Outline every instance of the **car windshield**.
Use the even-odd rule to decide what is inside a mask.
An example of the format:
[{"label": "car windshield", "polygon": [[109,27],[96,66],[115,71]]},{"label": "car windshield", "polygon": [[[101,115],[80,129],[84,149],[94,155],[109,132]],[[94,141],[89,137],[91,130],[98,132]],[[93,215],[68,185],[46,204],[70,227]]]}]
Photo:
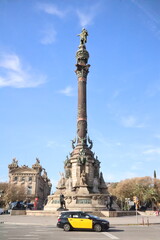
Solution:
[{"label": "car windshield", "polygon": [[87,214],[88,216],[92,218],[99,219],[99,217],[89,214]]},{"label": "car windshield", "polygon": [[60,216],[60,217],[67,218],[71,217],[71,213],[62,213]]}]

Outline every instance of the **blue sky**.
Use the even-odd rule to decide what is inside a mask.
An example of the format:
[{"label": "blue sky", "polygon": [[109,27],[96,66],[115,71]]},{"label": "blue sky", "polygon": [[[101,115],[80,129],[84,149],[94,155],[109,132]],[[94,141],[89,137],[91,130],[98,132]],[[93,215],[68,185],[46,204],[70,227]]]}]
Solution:
[{"label": "blue sky", "polygon": [[119,181],[127,178],[141,176],[153,176],[153,171],[157,170],[157,175],[160,179],[160,113],[159,109],[160,95],[160,0],[65,0],[28,0],[0,0],[0,7],[0,123],[0,181],[8,181],[8,165],[15,156],[18,160],[20,165],[27,165],[31,167],[37,157],[39,158],[53,184],[53,188],[60,177],[59,173],[63,171],[63,163],[67,156],[72,150],[71,141],[76,135],[77,101],[77,78],[74,72],[76,61],[75,56],[79,43],[79,37],[76,37],[84,26],[89,32],[87,48],[90,54],[89,64],[91,64],[87,87],[88,129],[89,135],[94,144],[93,150],[101,162],[101,169],[106,181]]}]

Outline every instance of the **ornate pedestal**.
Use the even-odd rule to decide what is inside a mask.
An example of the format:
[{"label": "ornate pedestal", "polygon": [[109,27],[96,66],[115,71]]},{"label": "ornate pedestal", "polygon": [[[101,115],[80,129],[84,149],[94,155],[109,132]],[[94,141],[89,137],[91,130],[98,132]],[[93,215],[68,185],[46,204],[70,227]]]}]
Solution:
[{"label": "ornate pedestal", "polygon": [[[78,194],[65,196],[66,208],[70,210],[79,210],[92,212],[95,211],[101,211],[106,210],[106,202],[105,204],[108,195],[106,194],[87,194],[82,193],[84,194]],[[50,195],[48,198],[48,202],[44,209],[44,210],[57,211],[57,210],[60,206],[60,204],[59,195]]]}]

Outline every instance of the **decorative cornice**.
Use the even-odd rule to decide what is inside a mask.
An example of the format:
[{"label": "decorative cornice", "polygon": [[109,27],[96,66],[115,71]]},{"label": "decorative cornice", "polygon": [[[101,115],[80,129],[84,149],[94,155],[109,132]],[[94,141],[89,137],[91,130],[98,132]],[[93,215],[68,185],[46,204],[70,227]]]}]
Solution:
[{"label": "decorative cornice", "polygon": [[83,81],[87,81],[83,78],[86,78],[89,72],[89,69],[90,65],[89,64],[85,65],[82,65],[77,63],[75,66],[78,68],[75,70],[76,75],[78,76],[79,80]]}]

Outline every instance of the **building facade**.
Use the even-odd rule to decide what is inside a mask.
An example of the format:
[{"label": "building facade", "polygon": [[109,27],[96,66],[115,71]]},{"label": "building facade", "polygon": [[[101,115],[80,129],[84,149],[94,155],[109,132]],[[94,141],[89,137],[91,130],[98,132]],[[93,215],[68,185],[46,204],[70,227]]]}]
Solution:
[{"label": "building facade", "polygon": [[18,165],[18,162],[15,157],[12,161],[12,163],[8,165],[9,171],[9,183],[14,184],[18,186],[24,186],[24,187],[26,191],[26,201],[34,203],[36,198],[36,204],[35,208],[38,209],[42,209],[47,199],[47,197],[50,193],[52,185],[49,178],[48,179],[47,173],[44,168],[40,165],[40,162],[38,158],[36,158],[36,162],[32,166],[32,168],[29,168],[29,167],[25,165],[21,166]]}]

